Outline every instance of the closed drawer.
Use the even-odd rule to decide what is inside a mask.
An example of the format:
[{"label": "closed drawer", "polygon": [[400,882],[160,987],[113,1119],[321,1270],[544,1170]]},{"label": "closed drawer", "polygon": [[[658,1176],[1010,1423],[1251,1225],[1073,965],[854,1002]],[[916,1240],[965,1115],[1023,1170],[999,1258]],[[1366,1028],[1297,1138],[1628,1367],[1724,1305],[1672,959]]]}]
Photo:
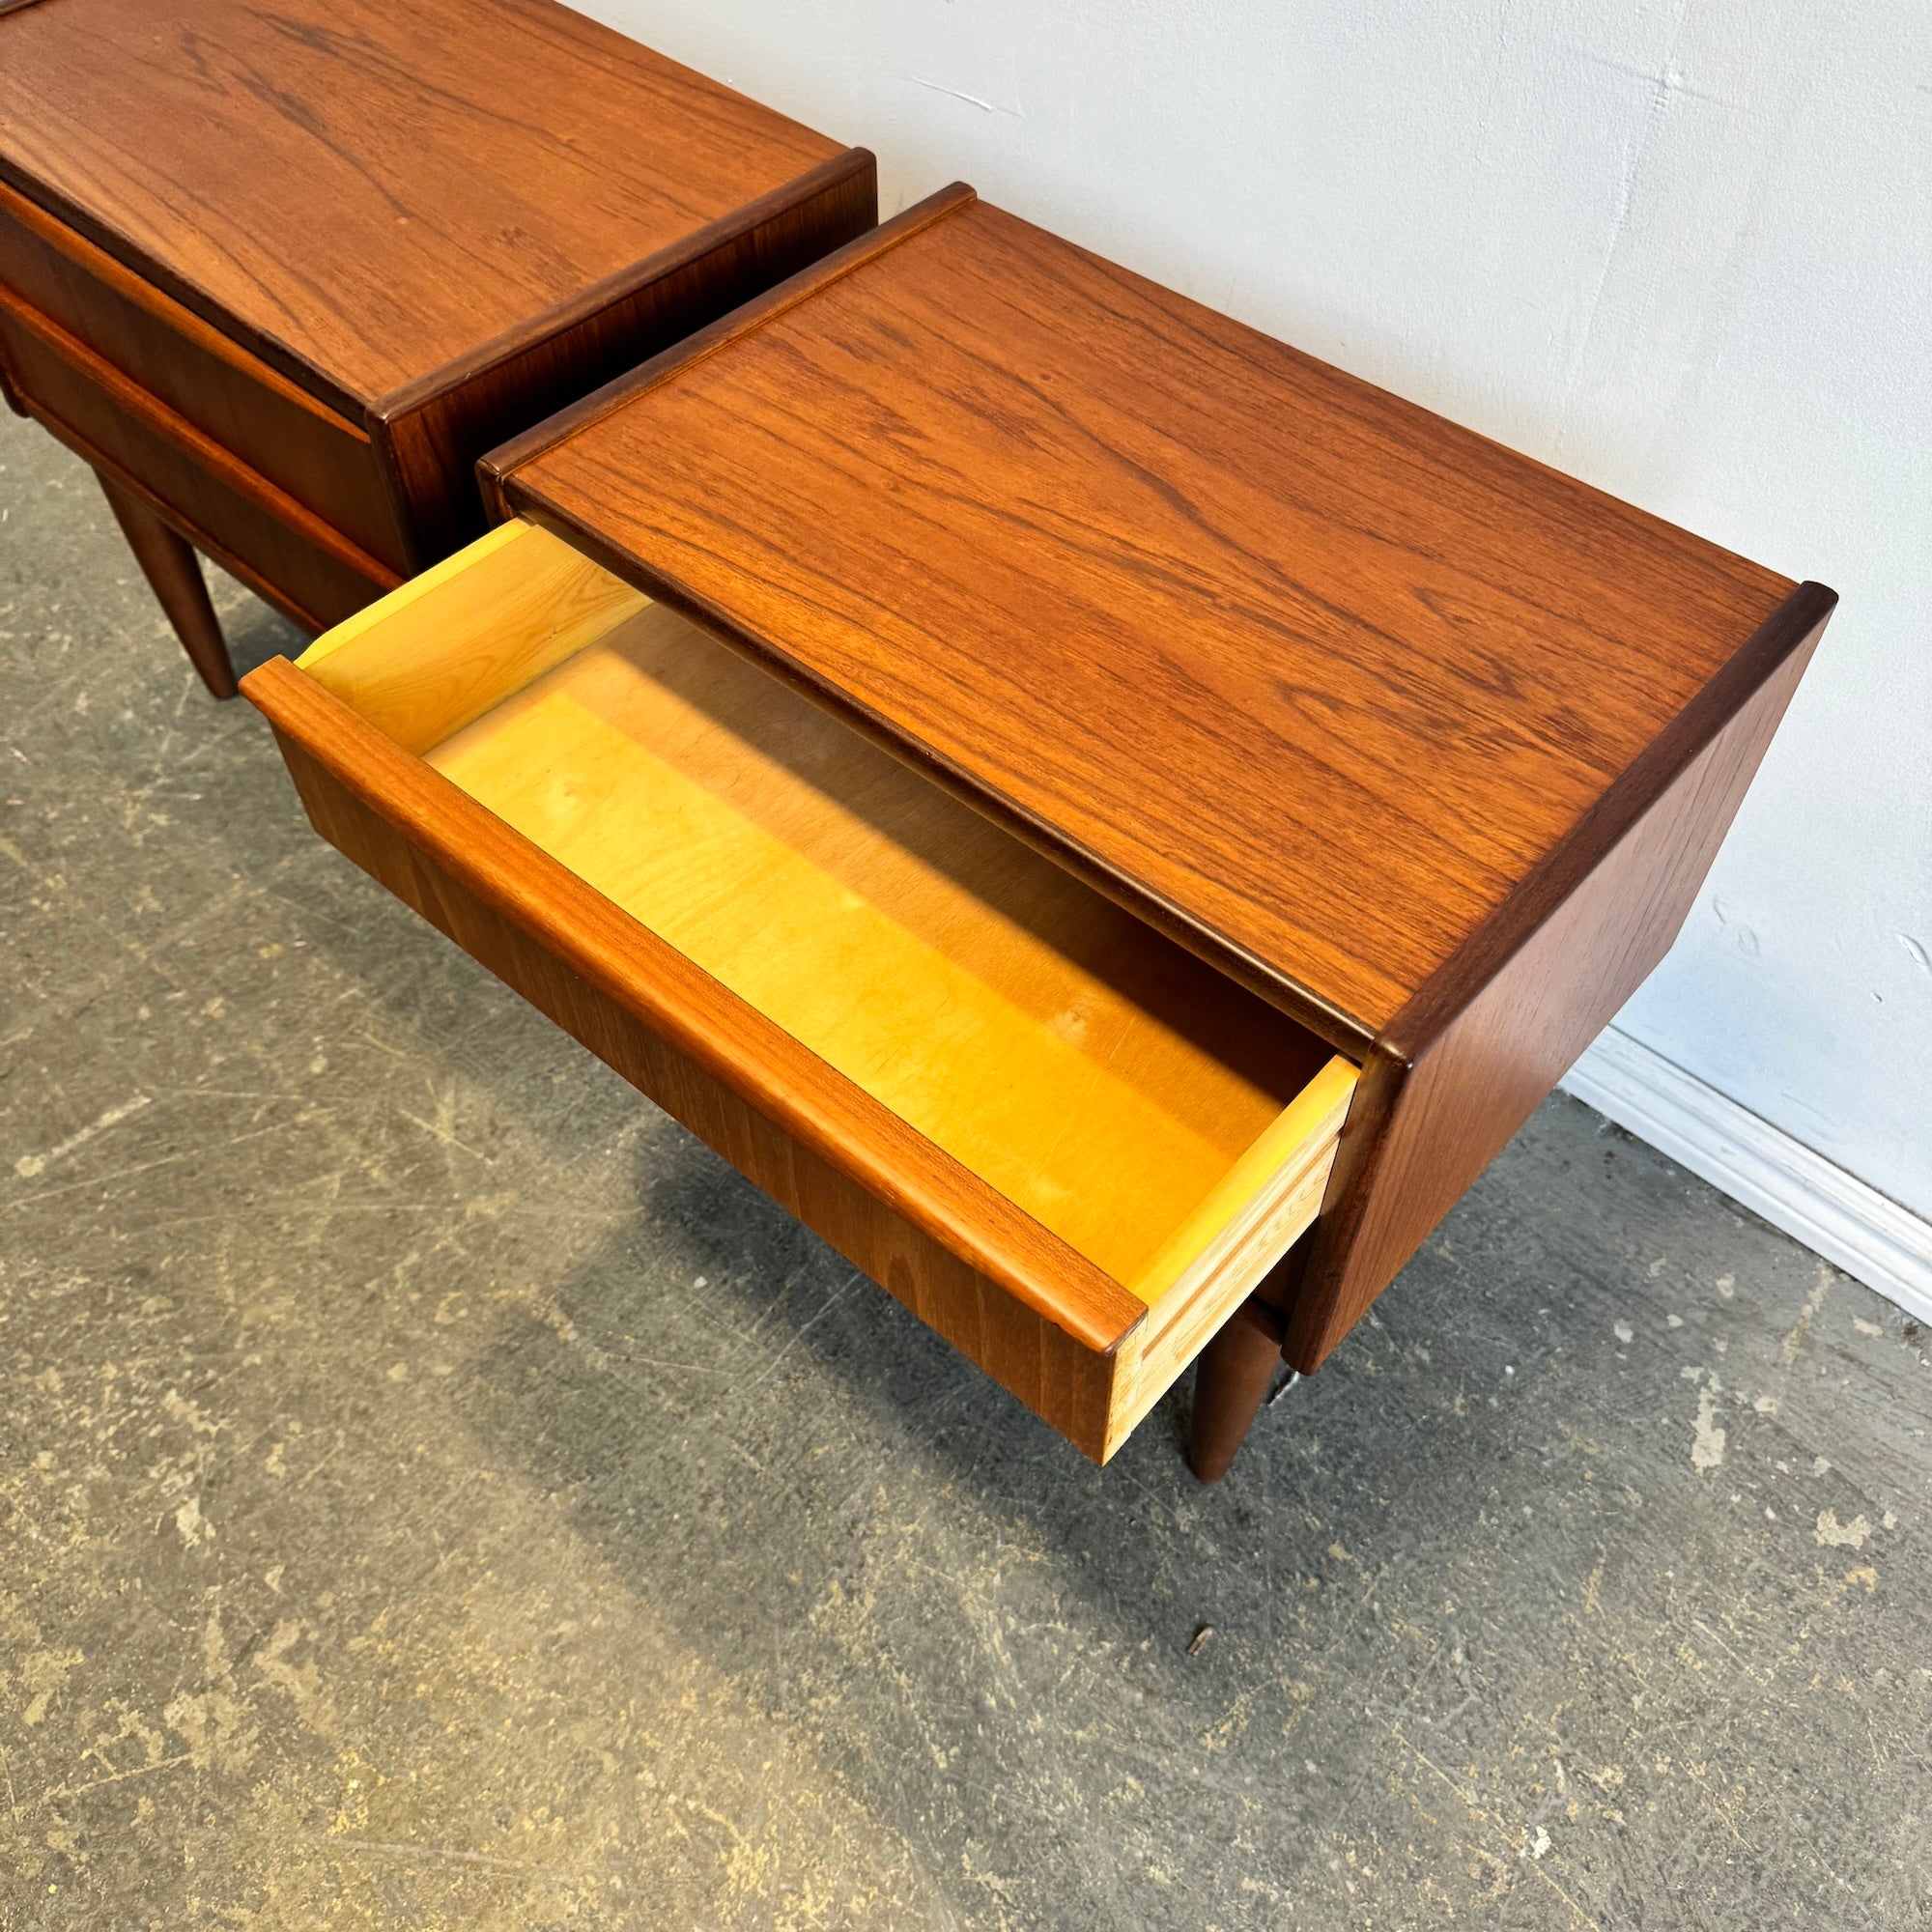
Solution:
[{"label": "closed drawer", "polygon": [[31,202],[0,183],[0,282],[67,333],[399,575],[408,572],[412,560],[367,432],[296,384]]},{"label": "closed drawer", "polygon": [[0,286],[0,355],[24,405],[88,460],[118,472],[149,495],[201,548],[311,632],[334,624],[396,585],[398,574],[354,546],[333,527],[289,497],[33,307]]},{"label": "closed drawer", "polygon": [[759,668],[535,526],[511,523],[342,625],[293,665],[273,660],[242,686],[272,723],[315,827],[694,1130],[1091,1455],[1105,1459],[1317,1214],[1357,1070],[1318,1040]]}]

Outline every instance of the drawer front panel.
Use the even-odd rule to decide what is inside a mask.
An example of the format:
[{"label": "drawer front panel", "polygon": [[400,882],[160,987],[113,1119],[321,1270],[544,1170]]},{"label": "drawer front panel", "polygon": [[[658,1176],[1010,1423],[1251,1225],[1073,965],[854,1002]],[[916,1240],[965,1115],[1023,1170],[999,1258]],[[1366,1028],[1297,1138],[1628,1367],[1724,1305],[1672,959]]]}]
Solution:
[{"label": "drawer front panel", "polygon": [[70,334],[392,569],[406,573],[412,566],[409,547],[384,486],[378,460],[366,432],[315,399],[38,208],[0,184],[0,281]]},{"label": "drawer front panel", "polygon": [[317,832],[663,1108],[1082,1450],[1100,1461],[1116,1446],[1108,1432],[1118,1365],[1116,1352],[1093,1350],[995,1284],[769,1120],[482,897],[340,781],[278,724],[277,738],[308,815]]},{"label": "drawer front panel", "polygon": [[309,630],[322,630],[353,613],[393,586],[396,576],[371,560],[361,569],[311,538],[217,475],[154,425],[162,412],[146,421],[129,404],[137,399],[115,393],[98,372],[81,368],[45,327],[32,326],[17,306],[0,301],[0,350],[24,403],[85,458],[118,470],[162,506],[197,545]]}]

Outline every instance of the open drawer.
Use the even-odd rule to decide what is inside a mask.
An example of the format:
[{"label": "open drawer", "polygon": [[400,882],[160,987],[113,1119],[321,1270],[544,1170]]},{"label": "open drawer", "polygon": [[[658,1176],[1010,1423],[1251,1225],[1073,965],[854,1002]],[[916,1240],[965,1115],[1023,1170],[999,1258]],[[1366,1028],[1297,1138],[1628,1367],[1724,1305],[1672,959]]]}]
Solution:
[{"label": "open drawer", "polygon": [[315,828],[639,1087],[1089,1454],[1103,1462],[1317,1215],[1357,1069],[1300,1026],[1093,891],[791,688],[533,525],[512,522],[324,636],[295,665],[275,659],[242,685],[271,723]]}]

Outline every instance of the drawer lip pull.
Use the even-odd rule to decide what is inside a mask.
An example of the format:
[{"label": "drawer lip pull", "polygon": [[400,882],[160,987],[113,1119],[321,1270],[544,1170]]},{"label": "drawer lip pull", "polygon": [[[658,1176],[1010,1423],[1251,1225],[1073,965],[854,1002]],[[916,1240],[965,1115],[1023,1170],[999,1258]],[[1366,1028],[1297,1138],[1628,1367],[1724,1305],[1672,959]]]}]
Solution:
[{"label": "drawer lip pull", "polygon": [[379,593],[397,588],[406,581],[395,569],[376,557],[57,324],[0,283],[0,311],[39,340],[49,351],[112,399],[131,419],[231,490],[266,511],[336,563],[367,581]]},{"label": "drawer lip pull", "polygon": [[471,892],[803,1145],[1092,1351],[1111,1354],[1149,1318],[1149,1307],[1107,1274],[423,761],[404,751],[286,658],[271,659],[247,676],[241,688],[277,730]]}]

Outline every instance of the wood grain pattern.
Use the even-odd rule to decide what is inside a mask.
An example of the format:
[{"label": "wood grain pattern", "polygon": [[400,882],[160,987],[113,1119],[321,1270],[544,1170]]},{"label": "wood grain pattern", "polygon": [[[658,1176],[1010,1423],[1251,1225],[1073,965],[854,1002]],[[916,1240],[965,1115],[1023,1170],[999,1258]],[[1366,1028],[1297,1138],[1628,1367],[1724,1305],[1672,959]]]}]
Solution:
[{"label": "wood grain pattern", "polygon": [[14,191],[0,185],[0,284],[248,467],[397,573],[408,569],[411,553],[396,508],[384,491],[367,430],[333,412],[188,310],[148,285],[108,255]]},{"label": "wood grain pattern", "polygon": [[66,0],[8,16],[0,67],[0,175],[347,415],[465,356],[836,156],[837,145],[549,0]]},{"label": "wood grain pattern", "polygon": [[[683,370],[754,334],[777,317],[813,298],[833,282],[872,262],[977,199],[975,189],[956,182],[887,220],[865,230],[798,270],[792,275],[631,368],[484,454],[477,467],[491,517],[498,522],[511,514],[503,493],[506,478],[525,463],[551,450]],[[587,551],[597,543],[596,531],[585,529],[578,539]]]},{"label": "wood grain pattern", "polygon": [[595,548],[642,586],[808,681],[1203,953],[1357,1052],[1464,945],[1788,594],[1790,582],[1286,348],[978,202],[965,206],[510,469],[509,503]]},{"label": "wood grain pattern", "polygon": [[1426,987],[1365,1068],[1362,1098],[1345,1132],[1312,1256],[1290,1307],[1286,1350],[1290,1362],[1307,1374],[1318,1366],[1667,951],[1690,907],[1830,614],[1832,594],[1807,584],[1773,627],[1770,668],[1759,664],[1759,679],[1598,860],[1499,962],[1479,977],[1456,973],[1446,999]]},{"label": "wood grain pattern", "polygon": [[438,557],[480,534],[486,522],[474,467],[493,446],[769,288],[875,223],[876,167],[869,152],[852,149],[519,326],[469,355],[377,401],[370,409],[379,442],[412,505],[422,554]]},{"label": "wood grain pattern", "polygon": [[96,469],[128,484],[194,545],[311,633],[342,620],[395,585],[397,577],[276,491],[112,368],[0,290],[0,348],[31,413]]}]

